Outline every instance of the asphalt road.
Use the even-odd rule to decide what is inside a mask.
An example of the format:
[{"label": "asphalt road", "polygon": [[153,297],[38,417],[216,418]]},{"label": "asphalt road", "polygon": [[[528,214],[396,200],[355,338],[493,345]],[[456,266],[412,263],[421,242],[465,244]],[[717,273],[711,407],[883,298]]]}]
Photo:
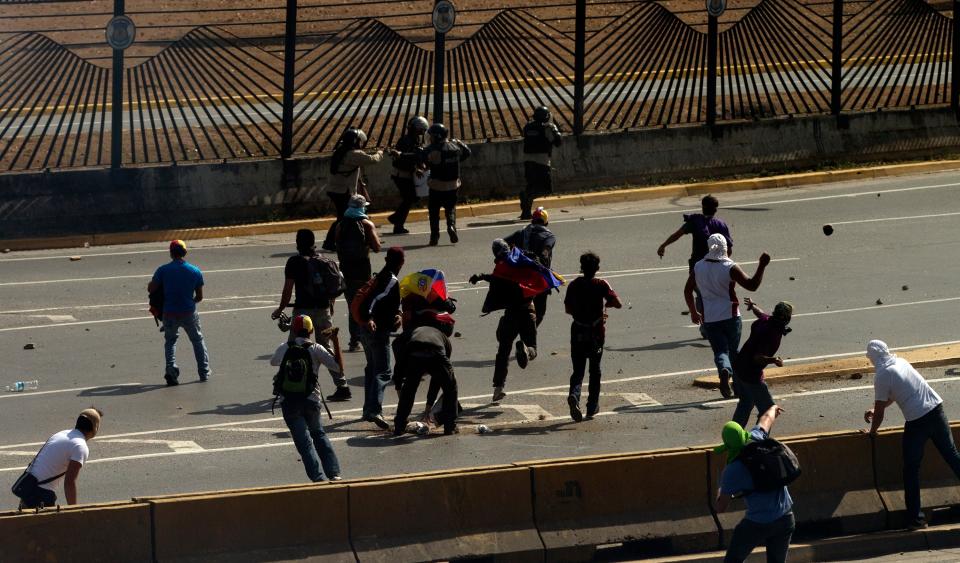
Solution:
[{"label": "asphalt road", "polygon": [[[154,269],[166,260],[165,244],[0,254],[0,348],[3,382],[39,379],[38,392],[0,395],[0,479],[12,482],[47,436],[70,425],[80,410],[92,404],[106,411],[101,436],[91,444],[91,461],[81,474],[80,497],[85,502],[122,499],[143,495],[305,482],[305,475],[279,414],[271,413],[269,356],[284,337],[268,318],[281,290],[283,264],[293,249],[293,235],[190,242],[190,260],[205,270],[205,300],[200,307],[214,375],[209,383],[196,383],[189,343],[181,338],[181,386],[164,388],[162,338],[146,312],[145,286]],[[675,243],[662,261],[656,255],[657,245],[681,224],[681,213],[699,208],[696,198],[551,210],[551,226],[559,239],[555,268],[572,279],[583,249],[600,252],[603,270],[627,306],[611,312],[604,362],[603,415],[591,422],[573,423],[566,414],[565,391],[570,370],[567,346],[568,322],[555,295],[541,330],[541,356],[524,372],[511,365],[507,399],[499,406],[489,405],[497,316],[479,317],[485,287],[465,284],[469,274],[491,270],[490,240],[520,227],[513,214],[462,219],[461,243],[428,248],[424,225],[412,225],[413,235],[384,238],[407,248],[407,270],[442,267],[460,304],[454,362],[466,411],[460,435],[393,438],[360,421],[363,354],[346,354],[346,365],[355,400],[333,405],[336,419],[327,425],[347,478],[527,460],[715,443],[734,406],[714,392],[691,387],[693,378],[712,369],[711,351],[681,312],[689,240]],[[945,173],[887,180],[721,195],[721,214],[732,226],[735,259],[751,274],[762,250],[775,259],[754,299],[765,307],[787,298],[797,307],[792,332],[784,341],[781,354],[793,362],[861,354],[868,339],[883,338],[894,348],[960,341],[960,310],[959,173]],[[867,378],[785,385],[774,388],[787,412],[775,432],[784,435],[857,428],[872,396]],[[945,399],[948,416],[960,418],[960,370],[950,367],[924,370]],[[391,417],[397,395],[388,387],[386,414]],[[491,434],[476,434],[478,422],[492,426]],[[826,222],[836,229],[830,238],[820,231]],[[339,307],[338,325],[345,326],[345,307]],[[1,506],[14,506],[14,498],[5,494]],[[886,424],[903,423],[897,413]]]}]

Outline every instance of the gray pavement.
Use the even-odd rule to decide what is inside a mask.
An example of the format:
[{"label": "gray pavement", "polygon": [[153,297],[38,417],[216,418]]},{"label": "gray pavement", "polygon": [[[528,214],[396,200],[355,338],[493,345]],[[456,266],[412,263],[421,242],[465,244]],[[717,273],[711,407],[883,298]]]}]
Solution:
[{"label": "gray pavement", "polygon": [[[200,306],[215,376],[207,383],[194,382],[189,342],[180,339],[182,386],[164,388],[162,338],[146,312],[145,285],[156,266],[166,261],[165,244],[0,254],[0,346],[3,380],[39,379],[39,392],[0,395],[0,479],[14,480],[47,435],[70,425],[78,411],[94,403],[106,412],[101,436],[91,444],[92,461],[81,475],[80,497],[83,502],[123,499],[142,495],[305,482],[306,477],[279,414],[270,413],[270,354],[284,337],[269,318],[282,286],[282,266],[293,249],[293,235],[190,242],[190,260],[205,270],[207,299]],[[604,363],[603,417],[576,425],[568,418],[564,392],[569,378],[568,325],[559,296],[553,296],[541,333],[541,356],[524,372],[511,365],[507,399],[497,407],[489,404],[497,316],[478,316],[486,287],[465,284],[470,274],[492,269],[489,241],[520,227],[513,214],[461,219],[461,244],[428,248],[424,225],[412,225],[413,235],[384,239],[408,248],[406,272],[427,267],[442,267],[460,304],[454,362],[466,412],[461,435],[393,438],[358,420],[362,391],[363,354],[346,354],[346,367],[355,400],[333,405],[335,418],[328,426],[347,478],[550,458],[715,443],[720,425],[732,414],[733,404],[690,384],[695,376],[711,371],[711,352],[681,311],[689,240],[677,242],[660,261],[655,248],[681,223],[681,213],[699,208],[695,198],[549,210],[559,242],[555,268],[572,279],[582,250],[595,249],[603,257],[602,268],[627,306],[611,312]],[[793,331],[784,341],[782,355],[794,362],[861,354],[869,338],[883,338],[895,348],[958,341],[960,308],[958,225],[960,173],[945,173],[887,180],[720,195],[723,216],[733,229],[734,257],[751,273],[762,250],[775,259],[754,299],[765,306],[787,298],[797,307]],[[787,412],[776,430],[781,435],[859,428],[872,395],[867,378],[788,384],[774,388]],[[945,399],[948,416],[960,420],[960,369],[954,366],[923,371]],[[386,415],[391,416],[397,395],[388,387]],[[476,434],[478,423],[492,426],[492,434]],[[826,238],[820,228],[833,223],[836,233]],[[345,307],[339,306],[337,325],[345,326]],[[903,423],[898,413],[887,420],[889,426]]]}]

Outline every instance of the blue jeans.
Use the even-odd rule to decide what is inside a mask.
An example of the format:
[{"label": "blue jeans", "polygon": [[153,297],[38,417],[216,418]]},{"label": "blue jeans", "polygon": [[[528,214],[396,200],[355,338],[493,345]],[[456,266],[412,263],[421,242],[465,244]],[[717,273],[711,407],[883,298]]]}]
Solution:
[{"label": "blue jeans", "polygon": [[365,392],[362,412],[364,419],[382,414],[383,391],[392,378],[390,335],[389,330],[382,330],[372,333],[362,328],[360,334],[366,361],[364,373],[365,379],[364,384]]},{"label": "blue jeans", "polygon": [[932,440],[939,453],[951,468],[958,478],[960,478],[960,455],[956,448],[949,425],[941,404],[920,418],[905,423],[902,441],[904,458],[903,475],[906,506],[908,519],[915,520],[922,518],[920,487],[920,469],[926,443],[928,439]]},{"label": "blue jeans", "polygon": [[163,320],[165,347],[166,374],[175,378],[179,376],[179,371],[176,360],[176,345],[178,338],[179,328],[183,328],[192,344],[200,378],[204,381],[210,374],[208,353],[201,330],[199,315],[195,312],[191,314],[164,314]]},{"label": "blue jeans", "polygon": [[741,318],[737,316],[726,320],[707,323],[703,324],[714,355],[714,361],[718,371],[726,369],[733,374],[732,361],[734,356],[739,348],[742,327]]},{"label": "blue jeans", "polygon": [[321,409],[318,403],[303,399],[296,400],[286,399],[280,404],[284,420],[291,433],[294,442],[303,462],[308,477],[315,482],[339,476],[340,472],[339,463],[330,441],[325,432],[321,422]]},{"label": "blue jeans", "polygon": [[761,381],[755,384],[743,381],[734,376],[733,383],[733,388],[739,398],[739,400],[732,420],[746,428],[753,408],[756,407],[759,416],[775,404],[768,387],[765,382]]},{"label": "blue jeans", "polygon": [[795,519],[792,512],[769,524],[762,524],[744,519],[737,525],[733,534],[723,563],[742,563],[750,554],[754,548],[762,544],[766,546],[766,559],[768,563],[782,563],[786,561],[790,542],[795,528]]}]

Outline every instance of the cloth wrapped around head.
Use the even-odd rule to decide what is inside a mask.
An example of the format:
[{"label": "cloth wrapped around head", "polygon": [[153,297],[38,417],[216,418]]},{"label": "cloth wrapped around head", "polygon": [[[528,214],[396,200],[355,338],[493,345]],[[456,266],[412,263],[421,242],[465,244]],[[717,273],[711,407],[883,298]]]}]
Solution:
[{"label": "cloth wrapped around head", "polygon": [[709,237],[707,241],[708,251],[705,259],[720,261],[728,261],[727,250],[728,245],[725,237],[722,234],[716,233]]},{"label": "cloth wrapped around head", "polygon": [[871,340],[868,344],[866,354],[876,369],[891,364],[896,360],[897,356],[890,351],[886,343],[880,340]]}]

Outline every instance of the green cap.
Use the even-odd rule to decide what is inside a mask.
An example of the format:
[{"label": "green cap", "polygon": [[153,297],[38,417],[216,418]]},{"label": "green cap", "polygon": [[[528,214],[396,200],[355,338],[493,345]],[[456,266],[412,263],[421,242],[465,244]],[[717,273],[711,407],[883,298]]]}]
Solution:
[{"label": "green cap", "polygon": [[723,443],[715,448],[713,452],[720,453],[728,452],[728,463],[734,461],[749,440],[749,433],[744,430],[741,425],[733,421],[725,423],[721,433]]}]

